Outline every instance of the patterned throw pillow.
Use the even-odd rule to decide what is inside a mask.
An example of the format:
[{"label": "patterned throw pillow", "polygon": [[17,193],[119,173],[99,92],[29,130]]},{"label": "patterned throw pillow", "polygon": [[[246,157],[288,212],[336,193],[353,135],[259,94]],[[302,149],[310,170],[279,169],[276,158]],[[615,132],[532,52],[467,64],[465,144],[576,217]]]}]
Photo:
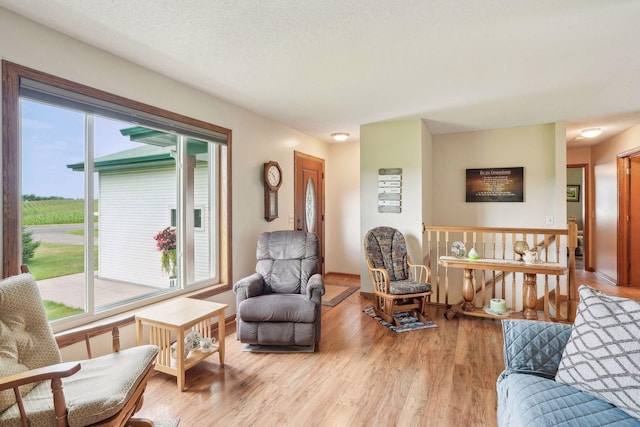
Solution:
[{"label": "patterned throw pillow", "polygon": [[568,342],[563,353],[556,377],[556,381],[572,386],[618,407],[634,417],[640,418],[640,303],[629,299],[606,295],[582,284],[579,289],[580,300],[574,325]]}]

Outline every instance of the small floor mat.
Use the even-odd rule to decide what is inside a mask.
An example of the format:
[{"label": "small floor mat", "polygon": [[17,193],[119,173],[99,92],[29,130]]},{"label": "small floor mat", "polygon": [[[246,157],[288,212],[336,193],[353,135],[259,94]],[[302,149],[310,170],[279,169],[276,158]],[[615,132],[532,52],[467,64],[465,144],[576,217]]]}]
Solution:
[{"label": "small floor mat", "polygon": [[326,306],[335,306],[341,302],[355,292],[361,288],[354,286],[345,285],[330,283],[325,283],[325,295],[323,295],[321,303]]},{"label": "small floor mat", "polygon": [[399,327],[386,321],[375,314],[373,305],[362,309],[366,314],[373,318],[386,327],[391,330],[398,333],[410,331],[438,327],[432,320],[426,323],[422,322],[418,319],[407,312],[401,312],[395,313],[394,318],[399,321],[402,326]]}]

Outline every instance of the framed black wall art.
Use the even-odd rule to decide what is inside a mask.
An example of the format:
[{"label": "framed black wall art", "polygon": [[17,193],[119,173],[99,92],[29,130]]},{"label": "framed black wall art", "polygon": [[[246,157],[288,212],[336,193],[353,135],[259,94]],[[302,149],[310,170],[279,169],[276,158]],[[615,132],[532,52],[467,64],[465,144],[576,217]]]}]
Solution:
[{"label": "framed black wall art", "polygon": [[506,167],[502,168],[466,169],[466,202],[524,202],[524,167]]}]

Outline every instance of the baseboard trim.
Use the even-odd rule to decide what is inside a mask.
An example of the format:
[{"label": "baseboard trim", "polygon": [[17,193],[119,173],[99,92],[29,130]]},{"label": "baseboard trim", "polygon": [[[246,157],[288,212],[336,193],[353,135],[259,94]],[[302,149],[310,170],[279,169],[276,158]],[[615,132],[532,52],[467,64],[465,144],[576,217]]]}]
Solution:
[{"label": "baseboard trim", "polygon": [[348,278],[361,280],[361,276],[358,274],[345,273],[335,272],[327,272],[326,271],[325,276],[331,275]]}]

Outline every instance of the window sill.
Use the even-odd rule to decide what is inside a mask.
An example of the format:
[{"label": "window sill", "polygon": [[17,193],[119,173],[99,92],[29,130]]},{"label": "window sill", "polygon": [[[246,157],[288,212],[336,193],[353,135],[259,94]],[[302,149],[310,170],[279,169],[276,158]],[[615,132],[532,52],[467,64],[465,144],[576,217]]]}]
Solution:
[{"label": "window sill", "polygon": [[79,325],[76,324],[67,328],[64,327],[56,328],[52,326],[54,330],[54,334],[69,333],[91,327],[96,327],[113,322],[122,322],[119,326],[124,326],[135,323],[135,313],[142,309],[156,306],[175,299],[182,298],[206,299],[211,297],[232,290],[230,284],[216,284],[189,292],[181,293],[177,295],[159,300],[155,300],[151,303],[140,306],[115,314],[106,314],[98,319],[95,318],[100,315],[98,313],[86,322]]}]

